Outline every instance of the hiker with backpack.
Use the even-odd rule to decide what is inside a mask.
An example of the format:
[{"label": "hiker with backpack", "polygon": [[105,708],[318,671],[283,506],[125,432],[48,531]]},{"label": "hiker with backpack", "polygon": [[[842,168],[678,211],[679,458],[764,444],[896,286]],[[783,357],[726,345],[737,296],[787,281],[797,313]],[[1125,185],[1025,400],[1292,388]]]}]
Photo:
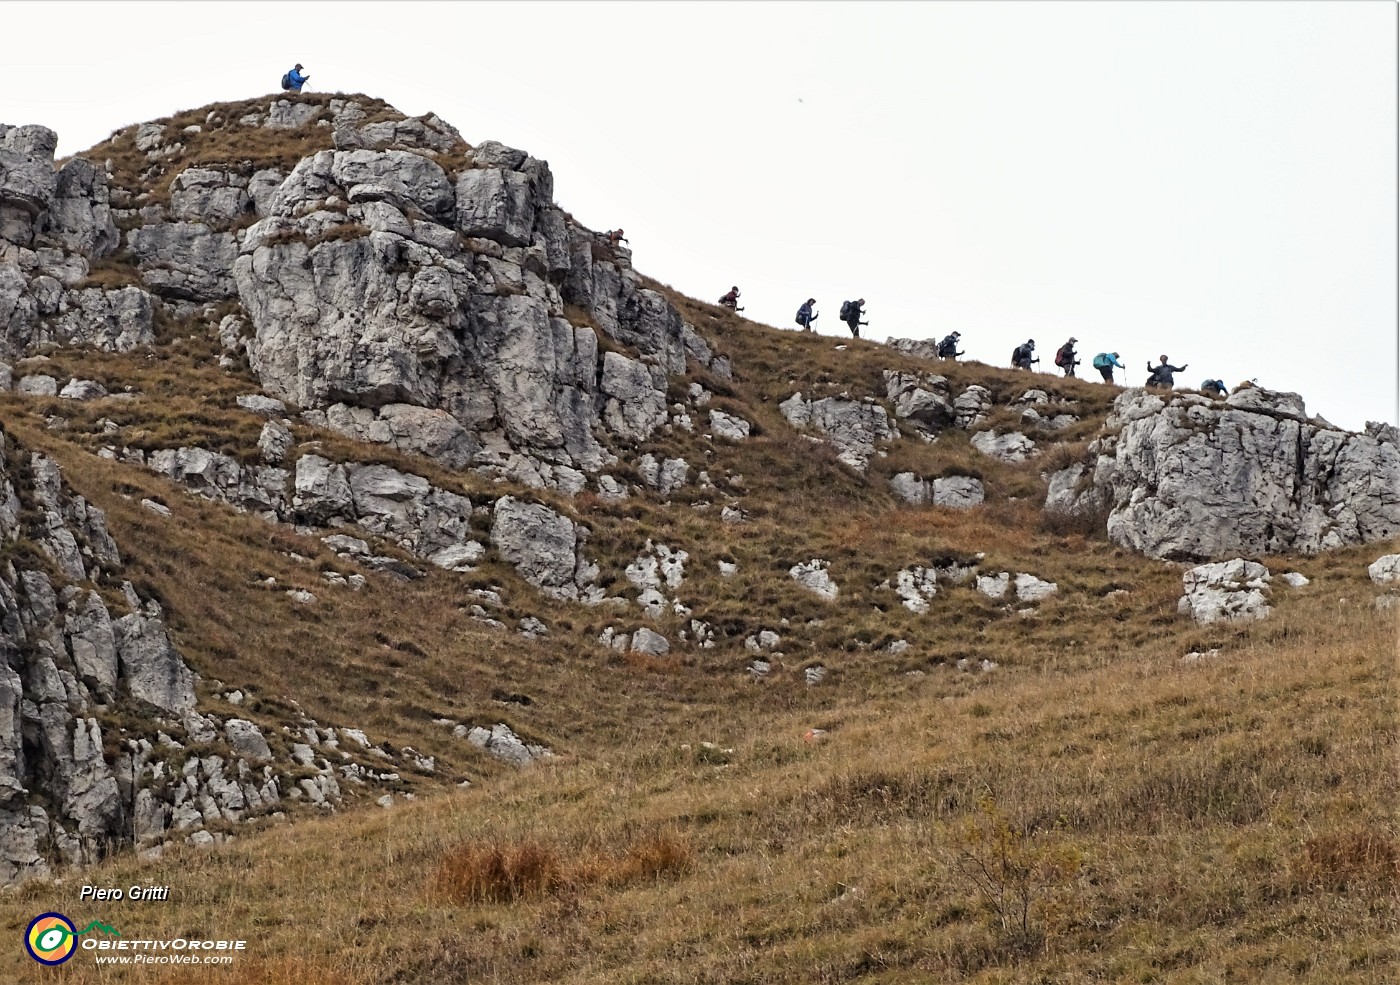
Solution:
[{"label": "hiker with backpack", "polygon": [[954,331],[943,339],[939,344],[937,350],[937,354],[939,358],[956,359],[966,353],[957,350],[957,345],[960,338],[960,332]]},{"label": "hiker with backpack", "polygon": [[1114,384],[1113,368],[1125,369],[1124,365],[1118,361],[1120,355],[1117,351],[1112,353],[1101,353],[1096,355],[1092,362],[1093,367],[1099,371],[1105,383]]},{"label": "hiker with backpack", "polygon": [[727,307],[736,312],[745,310],[737,305],[737,303],[740,292],[737,286],[733,286],[730,291],[721,297],[718,303],[723,306]]},{"label": "hiker with backpack", "polygon": [[284,75],[281,81],[281,88],[285,91],[301,92],[303,86],[309,79],[309,74],[302,75],[303,64],[298,63]]},{"label": "hiker with backpack", "polygon": [[1035,343],[1032,339],[1019,346],[1013,351],[1012,362],[1013,367],[1030,371],[1033,363],[1039,363],[1039,358],[1032,358],[1035,348]]},{"label": "hiker with backpack", "polygon": [[842,303],[839,315],[840,319],[847,324],[854,338],[859,338],[859,325],[868,325],[868,321],[860,321],[861,315],[865,313],[863,307],[866,301],[862,298],[854,301],[846,301]]},{"label": "hiker with backpack", "polygon": [[1160,358],[1160,364],[1154,367],[1148,362],[1148,368],[1150,375],[1144,386],[1170,388],[1174,386],[1174,373],[1184,371],[1188,366],[1176,367],[1169,364],[1167,355],[1163,354]]},{"label": "hiker with backpack", "polygon": [[1222,380],[1214,379],[1207,379],[1200,386],[1201,391],[1208,396],[1218,399],[1228,396],[1228,392]]},{"label": "hiker with backpack", "polygon": [[1058,349],[1054,359],[1055,365],[1062,368],[1066,377],[1075,377],[1074,369],[1079,363],[1076,357],[1074,345],[1078,340],[1071,336],[1068,341]]},{"label": "hiker with backpack", "polygon": [[816,299],[810,298],[799,307],[796,317],[796,323],[802,326],[804,331],[808,332],[812,331],[811,323],[820,316],[812,310]]}]

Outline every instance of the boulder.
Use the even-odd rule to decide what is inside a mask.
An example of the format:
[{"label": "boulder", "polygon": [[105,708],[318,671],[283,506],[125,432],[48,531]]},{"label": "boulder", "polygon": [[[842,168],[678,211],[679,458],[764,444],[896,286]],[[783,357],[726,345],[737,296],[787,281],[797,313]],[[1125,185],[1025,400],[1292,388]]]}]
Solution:
[{"label": "boulder", "polygon": [[719,410],[711,409],[709,413],[710,430],[717,436],[736,441],[746,440],[750,434],[750,423],[739,417],[727,414]]},{"label": "boulder", "polygon": [[839,593],[838,587],[830,577],[827,570],[829,562],[817,558],[793,566],[789,571],[789,576],[800,585],[825,601],[834,601]]},{"label": "boulder", "polygon": [[1019,463],[1040,454],[1033,441],[1019,432],[1009,432],[998,435],[991,431],[978,431],[971,436],[971,443],[974,448],[986,455],[1010,463]]},{"label": "boulder", "polygon": [[1230,561],[1202,565],[1189,569],[1183,576],[1184,593],[1178,604],[1178,612],[1193,617],[1198,623],[1207,624],[1218,621],[1239,621],[1265,618],[1271,611],[1268,601],[1270,575],[1262,564],[1239,558]]},{"label": "boulder", "polygon": [[1400,581],[1400,554],[1384,555],[1370,564],[1367,569],[1369,577],[1376,585],[1389,585]]}]

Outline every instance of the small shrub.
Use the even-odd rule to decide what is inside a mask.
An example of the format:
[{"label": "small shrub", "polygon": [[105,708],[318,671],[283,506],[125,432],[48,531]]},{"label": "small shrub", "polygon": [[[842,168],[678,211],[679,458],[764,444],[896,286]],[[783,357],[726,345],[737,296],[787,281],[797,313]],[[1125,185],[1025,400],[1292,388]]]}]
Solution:
[{"label": "small shrub", "polygon": [[608,883],[615,886],[654,881],[666,876],[683,875],[693,867],[693,851],[688,841],[678,835],[663,832],[649,835],[632,844],[620,858],[615,859],[606,877]]},{"label": "small shrub", "polygon": [[1037,950],[1067,920],[1073,901],[1067,890],[1077,881],[1083,859],[1077,849],[1061,841],[1056,832],[1037,837],[1024,828],[1013,826],[991,795],[980,798],[976,813],[951,831],[955,869],[973,886],[1000,932],[1020,947]]}]

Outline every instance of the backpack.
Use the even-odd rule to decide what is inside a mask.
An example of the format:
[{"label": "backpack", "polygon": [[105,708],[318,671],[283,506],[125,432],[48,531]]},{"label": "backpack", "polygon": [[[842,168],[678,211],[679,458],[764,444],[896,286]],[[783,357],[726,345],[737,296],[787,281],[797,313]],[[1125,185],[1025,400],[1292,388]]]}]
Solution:
[{"label": "backpack", "polygon": [[281,88],[284,90],[292,90],[291,75],[290,71],[283,75],[281,82]]},{"label": "backpack", "polygon": [[850,316],[853,305],[852,301],[843,301],[840,309],[839,316],[842,321],[847,320]]},{"label": "backpack", "polygon": [[1095,369],[1104,369],[1111,366],[1112,362],[1106,353],[1100,353],[1094,357],[1092,364]]},{"label": "backpack", "polygon": [[801,308],[799,308],[795,320],[797,324],[801,325],[805,325],[803,317],[803,313]]},{"label": "backpack", "polygon": [[955,350],[955,344],[950,338],[946,338],[938,344],[937,352],[937,356],[945,358],[952,354]]},{"label": "backpack", "polygon": [[1071,361],[1072,357],[1070,348],[1067,344],[1058,349],[1054,359],[1055,365],[1062,367],[1068,365]]},{"label": "backpack", "polygon": [[1025,346],[1018,346],[1013,351],[1011,361],[1013,365],[1017,365],[1023,358],[1029,358],[1029,353],[1025,351]]}]

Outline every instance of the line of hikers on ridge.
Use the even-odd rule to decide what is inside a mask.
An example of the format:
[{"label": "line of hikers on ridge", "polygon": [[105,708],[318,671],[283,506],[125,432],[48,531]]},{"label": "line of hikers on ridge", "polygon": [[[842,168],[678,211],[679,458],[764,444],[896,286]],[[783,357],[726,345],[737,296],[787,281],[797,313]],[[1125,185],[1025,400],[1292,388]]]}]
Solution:
[{"label": "line of hikers on ridge", "polygon": [[[1187,365],[1173,366],[1166,355],[1162,354],[1158,365],[1147,364],[1148,377],[1144,386],[1170,388],[1175,385],[1174,374],[1186,371]],[[1075,368],[1082,363],[1075,349],[1078,338],[1072,336],[1056,352],[1054,363],[1068,377],[1076,377]],[[1127,370],[1118,352],[1103,352],[1094,356],[1091,364],[1100,374],[1104,383],[1115,384],[1113,369]],[[860,320],[864,312],[865,299],[843,302],[839,316],[848,326],[854,338],[859,338],[859,326],[869,324]],[[1033,364],[1041,361],[1034,354],[1036,345],[1033,338],[1015,348],[1011,360],[1013,367],[1030,371]],[[966,354],[958,348],[962,333],[954,331],[940,341],[936,350],[938,358],[955,359]],[[795,320],[806,332],[812,332],[812,324],[819,316],[813,307],[817,301],[809,297],[798,309]],[[1227,397],[1228,391],[1221,379],[1207,379],[1199,386],[1203,392],[1214,397]],[[737,313],[745,309],[737,304],[741,293],[736,284],[719,299],[719,304]]]}]

